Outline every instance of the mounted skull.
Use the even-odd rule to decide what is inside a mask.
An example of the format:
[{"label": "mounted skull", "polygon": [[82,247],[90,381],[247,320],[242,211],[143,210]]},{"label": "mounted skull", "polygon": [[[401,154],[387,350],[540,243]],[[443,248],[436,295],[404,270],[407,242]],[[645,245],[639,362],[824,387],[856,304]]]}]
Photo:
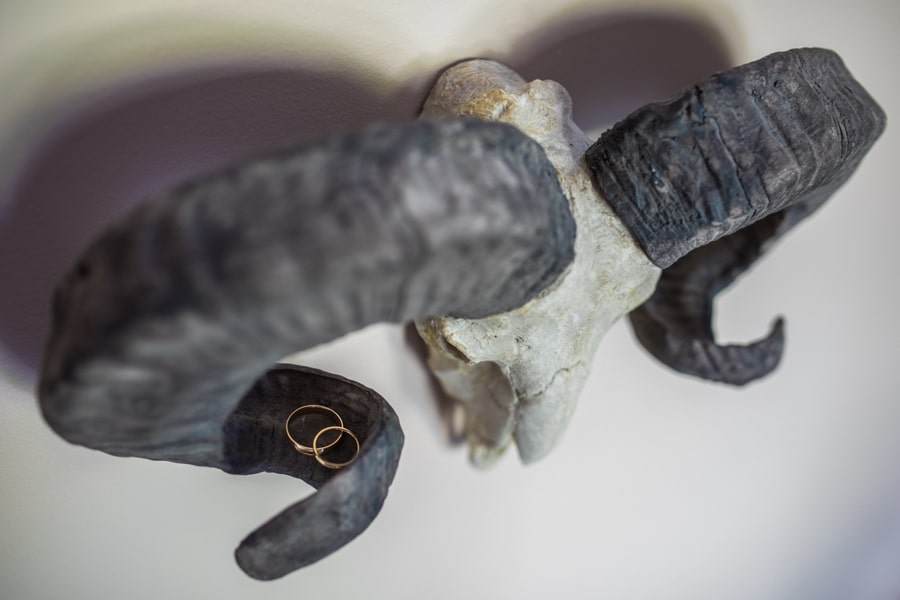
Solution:
[{"label": "mounted skull", "polygon": [[[783,327],[780,319],[766,338],[748,346],[718,346],[712,335],[712,300],[789,228],[816,209],[850,176],[884,127],[884,114],[846,70],[838,55],[826,50],[806,49],[775,54],[716,76],[663,103],[643,107],[603,135],[593,147],[571,119],[571,99],[557,83],[540,81],[528,83],[506,68],[484,60],[458,64],[443,75],[425,105],[423,116],[469,116],[511,123],[541,143],[555,167],[578,227],[574,262],[557,283],[520,309],[479,320],[438,317],[419,322],[419,330],[431,349],[430,365],[447,392],[465,405],[467,434],[475,464],[488,464],[514,439],[523,462],[535,461],[550,450],[570,418],[600,339],[621,316],[629,311],[637,337],[654,356],[678,371],[725,383],[743,384],[768,374],[779,362],[783,346]],[[665,269],[658,286],[659,268]]]},{"label": "mounted skull", "polygon": [[504,66],[488,61],[470,61],[452,68],[441,77],[424,106],[423,117],[473,117],[510,123],[540,143],[552,164],[569,203],[579,233],[575,239],[574,260],[555,283],[521,308],[482,319],[435,317],[418,322],[419,332],[431,349],[429,365],[447,392],[465,405],[467,435],[473,463],[484,466],[497,458],[514,438],[523,462],[532,462],[548,452],[567,424],[590,369],[592,357],[603,335],[620,318],[646,300],[654,290],[660,272],[630,236],[625,226],[597,193],[583,156],[591,143],[571,119],[571,101],[566,91],[554,81],[526,81]]},{"label": "mounted skull", "polygon": [[[482,60],[447,71],[426,105],[425,117],[464,115],[480,119],[423,120],[412,124],[374,127],[278,156],[261,159],[170,192],[137,210],[91,245],[61,285],[54,302],[54,321],[38,392],[47,423],[68,440],[116,454],[212,466],[234,473],[273,471],[302,478],[320,491],[282,512],[243,541],[236,554],[242,568],[256,578],[273,579],[322,558],[362,532],[376,516],[396,470],[403,438],[395,413],[375,392],[336,376],[297,367],[269,368],[282,357],[379,321],[416,321],[433,351],[432,363],[449,390],[465,402],[476,462],[488,462],[514,439],[524,460],[535,460],[551,447],[566,424],[600,338],[616,319],[629,312],[639,339],[662,361],[684,372],[737,385],[763,375],[776,366],[783,342],[780,323],[767,339],[747,347],[716,346],[710,327],[712,298],[763,253],[778,236],[815,209],[848,178],[885,126],[885,116],[831,51],[808,49],[777,54],[721,74],[668,102],[641,108],[591,146],[569,117],[569,98],[556,83],[524,81],[504,67]],[[362,442],[358,460],[342,471],[331,471],[293,449],[282,429],[300,397],[341,411]]]}]

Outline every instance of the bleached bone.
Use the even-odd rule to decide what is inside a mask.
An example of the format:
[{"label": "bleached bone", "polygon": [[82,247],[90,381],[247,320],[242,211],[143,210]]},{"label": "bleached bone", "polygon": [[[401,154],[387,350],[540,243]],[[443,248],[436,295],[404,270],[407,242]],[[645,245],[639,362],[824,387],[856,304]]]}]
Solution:
[{"label": "bleached bone", "polygon": [[418,330],[430,348],[429,365],[447,392],[463,404],[471,460],[482,467],[494,461],[514,439],[521,459],[527,463],[540,459],[554,446],[569,421],[589,371],[598,344],[614,322],[646,300],[653,291],[660,273],[595,188],[583,157],[591,142],[572,120],[571,100],[564,88],[555,82],[538,80],[527,83],[509,68],[492,61],[476,60],[460,64],[443,73],[425,104],[423,116],[429,118],[466,116],[512,124],[540,143],[555,168],[576,223],[575,259],[554,285],[518,309],[481,319],[438,317],[417,322]]}]

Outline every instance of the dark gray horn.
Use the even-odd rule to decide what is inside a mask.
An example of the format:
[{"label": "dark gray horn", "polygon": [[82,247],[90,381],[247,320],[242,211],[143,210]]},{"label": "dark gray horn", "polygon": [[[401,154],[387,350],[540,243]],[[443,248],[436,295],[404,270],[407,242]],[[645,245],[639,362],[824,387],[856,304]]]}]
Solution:
[{"label": "dark gray horn", "polygon": [[[377,322],[399,322],[445,314],[479,318],[522,305],[555,280],[573,258],[574,223],[553,168],[538,144],[510,125],[458,120],[379,126],[246,164],[174,190],[140,207],[93,242],[64,280],[55,295],[53,322],[37,393],[47,423],[66,440],[114,454],[217,467],[230,472],[276,471],[298,475],[297,457],[283,435],[284,403],[273,401],[273,414],[261,409],[260,377],[283,357]],[[368,413],[351,402],[346,409],[357,411],[363,449],[357,462],[335,477],[346,484],[253,534],[238,551],[239,563],[254,577],[273,578],[335,549],[335,539],[302,539],[322,513],[347,514],[339,504],[355,494],[376,494],[366,505],[379,506],[384,494],[373,481],[391,482],[403,435],[389,406]],[[380,403],[349,385],[322,382],[322,374],[280,371],[283,385],[304,387],[304,377],[316,379],[323,394],[346,404],[327,389],[341,389],[361,403]],[[287,565],[278,562],[286,546],[302,544]],[[328,403],[317,393],[295,403]],[[332,535],[348,540],[339,523]],[[370,479],[357,475],[374,464]],[[323,474],[299,475],[317,483]],[[366,525],[356,521],[349,527],[357,533]],[[269,559],[278,567],[258,567]]]},{"label": "dark gray horn", "polygon": [[606,132],[586,154],[598,187],[653,262],[664,270],[655,295],[630,315],[638,339],[655,357],[678,371],[721,382],[743,384],[768,374],[779,363],[784,343],[782,321],[778,320],[767,338],[746,346],[720,346],[715,343],[711,322],[713,298],[758,259],[785,232],[818,208],[847,180],[884,129],[886,121],[884,112],[848,71],[838,55],[825,49],[797,49],[772,55],[716,75],[668,101],[643,107]]},{"label": "dark gray horn", "polygon": [[[329,374],[300,366],[283,364],[268,370],[243,397],[224,425],[225,471],[234,474],[250,474],[264,471],[285,474],[301,479],[318,491],[282,511],[244,539],[235,552],[236,561],[246,573],[258,579],[269,580],[280,577],[325,557],[352,540],[368,527],[381,509],[397,469],[404,437],[396,414],[379,394],[357,383]],[[340,414],[344,425],[358,437],[361,443],[359,454],[350,465],[340,470],[327,469],[311,457],[296,452],[291,444],[284,443],[286,419],[298,405],[306,403],[324,405]],[[308,443],[320,427],[334,423],[321,423],[296,433]],[[353,457],[351,444],[349,449],[337,447],[345,456],[328,456],[329,460],[347,461]]]}]

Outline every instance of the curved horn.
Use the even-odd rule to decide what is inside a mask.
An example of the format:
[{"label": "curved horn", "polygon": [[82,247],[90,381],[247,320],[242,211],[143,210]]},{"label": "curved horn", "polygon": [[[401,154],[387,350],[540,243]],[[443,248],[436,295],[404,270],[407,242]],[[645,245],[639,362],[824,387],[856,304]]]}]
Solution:
[{"label": "curved horn", "polygon": [[[246,573],[258,579],[270,580],[280,577],[325,557],[353,539],[369,526],[380,510],[397,469],[404,437],[396,414],[379,394],[354,382],[315,370],[293,365],[278,365],[260,378],[229,416],[223,428],[226,471],[235,474],[247,474],[265,471],[290,475],[299,478],[316,488],[317,492],[282,511],[244,539],[235,552],[237,562]],[[359,454],[350,465],[338,471],[325,468],[314,459],[296,452],[291,444],[284,443],[285,420],[304,398],[329,407],[341,415],[345,426],[356,433],[362,445]],[[314,429],[304,433],[304,439],[312,439]]]},{"label": "curved horn", "polygon": [[885,127],[885,113],[851,75],[835,52],[821,49],[801,49],[778,53],[716,75],[667,102],[642,107],[603,135],[586,155],[598,186],[652,261],[665,270],[654,295],[630,315],[637,337],[655,357],[678,371],[731,384],[743,384],[767,374],[778,364],[783,347],[783,329],[780,319],[766,338],[748,346],[720,346],[715,343],[711,323],[713,298],[764,253],[782,234],[825,202],[850,176]]},{"label": "curved horn", "polygon": [[[110,453],[217,467],[231,472],[248,472],[265,463],[266,469],[296,474],[293,455],[281,437],[269,435],[271,416],[241,421],[239,401],[263,372],[281,358],[379,321],[398,322],[440,314],[480,317],[520,306],[552,282],[573,258],[574,223],[554,171],[540,146],[515,128],[504,124],[457,120],[376,127],[233,169],[168,193],[141,207],[93,243],[62,283],[54,300],[53,329],[43,364],[38,393],[45,420],[65,439]],[[296,529],[286,537],[264,526],[248,544],[242,567],[271,556],[312,524],[295,512],[280,523]],[[371,454],[399,452],[400,427],[388,427],[389,407],[374,422],[364,420]],[[258,449],[233,430],[240,423],[257,432]],[[362,457],[358,468],[336,477],[351,483],[366,463]],[[270,459],[242,459],[246,453],[274,453]],[[246,401],[259,405],[253,391]],[[333,549],[333,540],[318,543]]]}]

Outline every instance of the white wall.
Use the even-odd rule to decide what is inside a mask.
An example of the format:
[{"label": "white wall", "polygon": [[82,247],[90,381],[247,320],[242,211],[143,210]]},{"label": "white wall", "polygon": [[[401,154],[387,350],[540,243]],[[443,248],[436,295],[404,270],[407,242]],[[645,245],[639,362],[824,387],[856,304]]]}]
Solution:
[{"label": "white wall", "polygon": [[[0,563],[0,597],[20,599],[105,598],[488,598],[588,597],[627,600],[891,600],[900,596],[900,383],[896,362],[900,324],[895,312],[898,225],[894,158],[900,153],[900,138],[891,119],[900,113],[897,67],[900,5],[892,0],[823,1],[719,0],[704,5],[657,1],[623,13],[623,2],[481,0],[477,2],[318,0],[305,2],[44,0],[0,5]],[[248,531],[312,490],[296,480],[273,476],[233,477],[211,470],[113,457],[65,444],[41,422],[32,390],[46,323],[45,296],[65,262],[90,234],[138,198],[192,174],[267,148],[375,119],[412,117],[431,76],[452,60],[484,54],[564,76],[592,129],[720,60],[746,61],[777,50],[810,45],[834,48],[888,113],[889,128],[854,177],[820,213],[797,229],[717,304],[717,331],[727,341],[745,341],[763,334],[776,314],[787,317],[788,347],[776,374],[740,391],[685,378],[660,367],[639,348],[624,322],[604,341],[571,428],[556,451],[539,464],[524,469],[511,453],[496,469],[480,473],[466,463],[464,450],[445,445],[425,375],[398,328],[378,326],[301,357],[300,361],[356,379],[382,393],[399,413],[407,438],[400,469],[381,515],[362,537],[318,564],[273,583],[252,582],[234,564],[230,552]],[[615,56],[613,61],[577,57],[562,33],[597,35],[580,47]],[[717,32],[704,38],[685,18]]]}]

